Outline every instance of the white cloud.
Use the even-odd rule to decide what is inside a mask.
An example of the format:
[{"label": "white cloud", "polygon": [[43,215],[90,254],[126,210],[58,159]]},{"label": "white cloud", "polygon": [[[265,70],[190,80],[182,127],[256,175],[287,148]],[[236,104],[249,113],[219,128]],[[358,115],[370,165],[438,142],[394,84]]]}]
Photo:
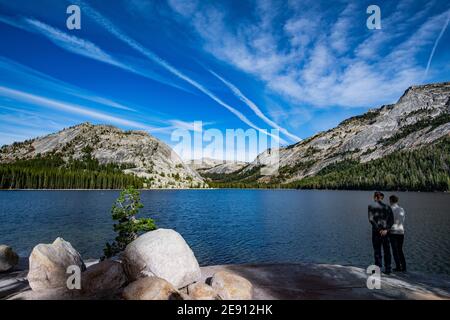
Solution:
[{"label": "white cloud", "polygon": [[[195,125],[195,122],[190,122],[177,119],[172,119],[167,121],[172,125],[173,130],[174,129],[185,129],[189,131],[197,132],[201,132],[205,130],[205,126],[212,124],[212,122],[201,122],[200,121],[199,125]],[[200,122],[201,124],[201,126],[200,127]]]},{"label": "white cloud", "polygon": [[[197,89],[214,101],[229,111],[246,124],[262,133],[267,134],[276,140],[280,138],[271,134],[257,126],[252,122],[243,114],[240,111],[226,103],[219,98],[204,86],[198,82],[194,80],[148,49],[135,40],[124,33],[105,17],[95,10],[81,1],[77,1],[82,5],[85,12],[100,25],[117,38],[127,44],[141,54],[162,67],[180,79],[183,80]],[[283,139],[279,140],[285,142]]]},{"label": "white cloud", "polygon": [[169,3],[172,8],[177,12],[185,16],[188,16],[194,13],[197,7],[199,1],[195,0],[184,1],[176,0],[168,0]]},{"label": "white cloud", "polygon": [[54,78],[48,75],[4,57],[0,56],[0,69],[3,69],[3,72],[10,74],[8,75],[18,76],[27,83],[44,88],[48,90],[58,91],[62,93],[66,93],[79,98],[113,108],[128,111],[135,111],[134,109],[121,103],[115,101],[104,97],[102,97],[83,89]]},{"label": "white cloud", "polygon": [[434,44],[428,60],[427,63],[427,64],[424,77],[426,77],[428,74],[429,69],[436,49],[443,35],[446,30],[449,23],[450,17],[450,9],[447,13],[447,18],[436,40]]},{"label": "white cloud", "polygon": [[64,126],[62,122],[67,123],[68,118],[64,119],[60,118],[58,122],[51,118],[41,113],[8,106],[6,105],[0,105],[0,111],[3,110],[7,111],[7,113],[0,113],[0,119],[3,125],[8,124],[12,124],[16,128],[25,127],[43,130],[59,129]]},{"label": "white cloud", "polygon": [[350,49],[348,43],[351,38],[349,34],[351,27],[354,23],[354,18],[353,13],[356,9],[355,3],[350,3],[341,13],[338,18],[336,22],[333,24],[329,38],[330,42],[330,46],[335,50],[338,55],[342,54],[346,52]]},{"label": "white cloud", "polygon": [[[263,81],[270,90],[292,103],[305,103],[320,107],[336,106],[347,107],[370,107],[393,101],[409,86],[419,82],[426,67],[418,64],[417,55],[433,44],[447,18],[447,13],[432,15],[430,9],[437,4],[431,1],[418,11],[413,10],[413,1],[399,2],[393,12],[382,16],[383,29],[363,32],[366,25],[360,15],[365,15],[365,8],[359,3],[346,4],[337,2],[336,7],[342,7],[336,18],[336,10],[323,10],[317,2],[290,1],[284,11],[274,19],[273,15],[277,14],[278,8],[274,1],[264,0],[264,11],[254,10],[261,16],[254,19],[229,20],[231,15],[224,6],[217,7],[215,3],[197,3],[195,10],[190,9],[189,13],[181,9],[188,1],[172,0],[168,3],[174,10],[182,15],[200,37],[204,49],[215,57]],[[363,26],[356,25],[354,21],[362,21]],[[272,16],[266,15],[273,7]]]},{"label": "white cloud", "polygon": [[0,15],[0,21],[29,32],[34,32],[47,38],[56,45],[63,49],[75,54],[79,55],[105,63],[160,83],[185,91],[188,91],[186,89],[143,66],[136,64],[133,58],[122,56],[119,58],[113,56],[102,49],[92,42],[66,33],[60,30],[35,19],[28,18],[24,18],[20,20],[16,20]]},{"label": "white cloud", "polygon": [[49,98],[6,87],[0,85],[0,93],[5,97],[26,103],[54,109],[58,111],[66,112],[83,116],[115,124],[139,129],[143,129],[151,131],[155,128],[142,123],[117,117],[101,112],[90,109],[83,106]]},{"label": "white cloud", "polygon": [[286,135],[296,142],[302,139],[301,138],[291,133],[287,130],[276,123],[267,117],[255,103],[248,98],[234,85],[216,73],[211,70],[209,70],[212,74],[224,83],[233,93],[236,96],[242,101],[261,119],[270,126],[278,130],[282,133]]},{"label": "white cloud", "polygon": [[29,26],[37,32],[45,36],[55,44],[73,53],[87,57],[122,68],[127,69],[127,67],[91,42],[68,34],[35,19],[26,18],[25,21]]}]

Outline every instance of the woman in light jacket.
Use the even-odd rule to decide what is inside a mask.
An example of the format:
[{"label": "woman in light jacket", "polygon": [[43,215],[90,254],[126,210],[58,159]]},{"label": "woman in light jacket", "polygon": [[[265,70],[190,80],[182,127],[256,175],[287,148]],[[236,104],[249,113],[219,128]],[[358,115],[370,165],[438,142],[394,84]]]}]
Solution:
[{"label": "woman in light jacket", "polygon": [[405,217],[406,213],[404,209],[398,205],[399,198],[393,194],[389,199],[394,218],[394,223],[391,228],[389,233],[389,237],[391,245],[393,257],[396,264],[394,271],[401,272],[406,272],[406,262],[403,251],[404,233],[404,227]]}]

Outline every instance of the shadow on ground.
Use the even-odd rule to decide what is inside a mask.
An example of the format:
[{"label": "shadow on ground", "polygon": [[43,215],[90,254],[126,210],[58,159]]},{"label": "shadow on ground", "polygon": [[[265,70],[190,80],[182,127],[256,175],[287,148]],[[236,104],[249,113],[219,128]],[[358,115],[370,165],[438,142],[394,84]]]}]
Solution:
[{"label": "shadow on ground", "polygon": [[450,299],[450,278],[443,276],[429,276],[413,273],[404,274],[382,275],[381,282],[381,289],[368,289],[366,284],[368,276],[363,268],[349,267],[337,265],[315,264],[250,264],[248,265],[238,265],[203,267],[202,272],[205,279],[220,269],[228,270],[244,277],[251,281],[254,287],[254,299],[261,299],[350,299],[354,300],[361,299]]}]

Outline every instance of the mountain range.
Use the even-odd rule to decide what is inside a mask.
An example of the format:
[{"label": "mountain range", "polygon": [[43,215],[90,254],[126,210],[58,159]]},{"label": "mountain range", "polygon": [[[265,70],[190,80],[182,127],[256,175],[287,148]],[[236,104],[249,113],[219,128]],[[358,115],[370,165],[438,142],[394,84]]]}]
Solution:
[{"label": "mountain range", "polygon": [[[210,159],[193,160],[185,163],[163,142],[142,131],[126,131],[107,125],[95,125],[84,123],[49,135],[1,147],[0,152],[0,188],[120,188],[129,183],[146,188],[201,188],[210,186],[217,187],[268,187],[360,189],[450,190],[450,82],[410,86],[395,104],[385,105],[344,121],[334,128],[278,150],[265,150],[252,163],[232,162]],[[271,167],[274,162],[278,165],[273,175],[265,175],[261,169]]]},{"label": "mountain range", "polygon": [[[133,175],[139,179],[138,187],[157,188],[199,188],[207,186],[200,175],[194,170],[185,164],[169,146],[143,131],[125,131],[109,125],[93,125],[89,123],[83,123],[53,134],[2,147],[0,151],[0,164],[4,167],[31,167],[37,171],[42,167],[49,169],[53,167],[54,162],[59,163],[60,169],[81,172],[90,170],[95,177],[86,179],[97,180],[97,175],[103,172],[118,174]],[[56,182],[55,188],[66,188],[61,182]],[[36,163],[39,158],[46,160]],[[117,187],[124,187],[119,183]],[[102,184],[97,187],[102,188]]]},{"label": "mountain range", "polygon": [[249,164],[241,161],[232,161],[222,160],[207,158],[203,158],[201,159],[197,159],[188,161],[187,164],[196,171],[203,176],[214,174],[229,174],[237,171]]},{"label": "mountain range", "polygon": [[[282,187],[341,188],[365,188],[384,187],[395,188],[400,184],[390,186],[383,183],[377,175],[370,171],[376,171],[377,165],[381,174],[398,176],[419,174],[423,175],[422,169],[439,175],[439,180],[449,183],[449,166],[448,139],[450,131],[450,82],[409,87],[396,103],[369,110],[367,113],[347,119],[334,128],[316,135],[292,145],[280,149],[276,152],[267,150],[259,155],[253,162],[234,172],[230,172],[226,175],[213,174],[208,176],[211,185],[220,186]],[[440,151],[436,159],[428,159],[435,164],[433,168],[417,168],[416,164],[403,161],[409,158],[420,157],[424,147],[430,149],[427,155]],[[274,163],[278,164],[278,173],[273,175],[263,175],[260,170]],[[396,167],[394,168],[383,168],[383,159]],[[402,189],[420,189],[419,186],[403,186]],[[424,184],[433,182],[424,177],[417,177],[422,179]],[[336,173],[344,171],[349,171],[345,177]],[[344,181],[351,173],[355,176],[348,181]],[[342,179],[344,183],[340,183],[337,179]],[[327,184],[326,178],[332,182]],[[417,159],[423,162],[427,159]],[[312,178],[317,176],[325,178]],[[357,180],[361,180],[360,185]]]}]

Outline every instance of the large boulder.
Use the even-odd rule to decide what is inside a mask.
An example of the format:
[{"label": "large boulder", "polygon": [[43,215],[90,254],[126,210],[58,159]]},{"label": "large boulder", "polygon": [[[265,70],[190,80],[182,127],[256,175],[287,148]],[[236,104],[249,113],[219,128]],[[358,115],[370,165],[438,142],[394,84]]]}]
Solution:
[{"label": "large boulder", "polygon": [[0,245],[0,272],[3,272],[8,271],[18,264],[19,260],[18,256],[13,250],[10,246],[4,245]]},{"label": "large boulder", "polygon": [[253,295],[253,288],[251,283],[246,279],[242,277],[232,273],[225,271],[217,271],[213,276],[211,280],[211,286],[220,296],[224,300],[251,300]]},{"label": "large boulder", "polygon": [[157,277],[152,276],[138,279],[127,286],[124,290],[122,294],[123,298],[127,300],[183,300],[182,296],[172,284],[165,280]]},{"label": "large boulder", "polygon": [[206,284],[201,282],[197,282],[197,283],[189,285],[187,290],[190,297],[195,300],[218,300],[222,299],[220,297],[214,289],[210,286]]},{"label": "large boulder", "polygon": [[171,283],[176,288],[181,288],[199,280],[201,276],[199,265],[192,251],[180,234],[173,230],[169,229],[160,229],[148,232],[142,235],[128,245],[125,250],[122,256],[125,269],[130,279],[135,280],[141,277],[154,276],[164,279]]},{"label": "large boulder", "polygon": [[66,274],[68,266],[79,266],[82,272],[85,268],[85,266],[80,255],[72,246],[70,243],[61,238],[57,238],[52,244],[39,244],[35,246],[29,258],[29,272],[27,277],[30,287],[34,290],[42,290],[54,288],[65,288],[68,277],[72,274]]},{"label": "large boulder", "polygon": [[84,295],[100,297],[114,297],[121,287],[122,288],[127,282],[127,278],[122,265],[120,262],[111,260],[105,260],[88,267],[86,271],[81,274],[81,290]]}]

